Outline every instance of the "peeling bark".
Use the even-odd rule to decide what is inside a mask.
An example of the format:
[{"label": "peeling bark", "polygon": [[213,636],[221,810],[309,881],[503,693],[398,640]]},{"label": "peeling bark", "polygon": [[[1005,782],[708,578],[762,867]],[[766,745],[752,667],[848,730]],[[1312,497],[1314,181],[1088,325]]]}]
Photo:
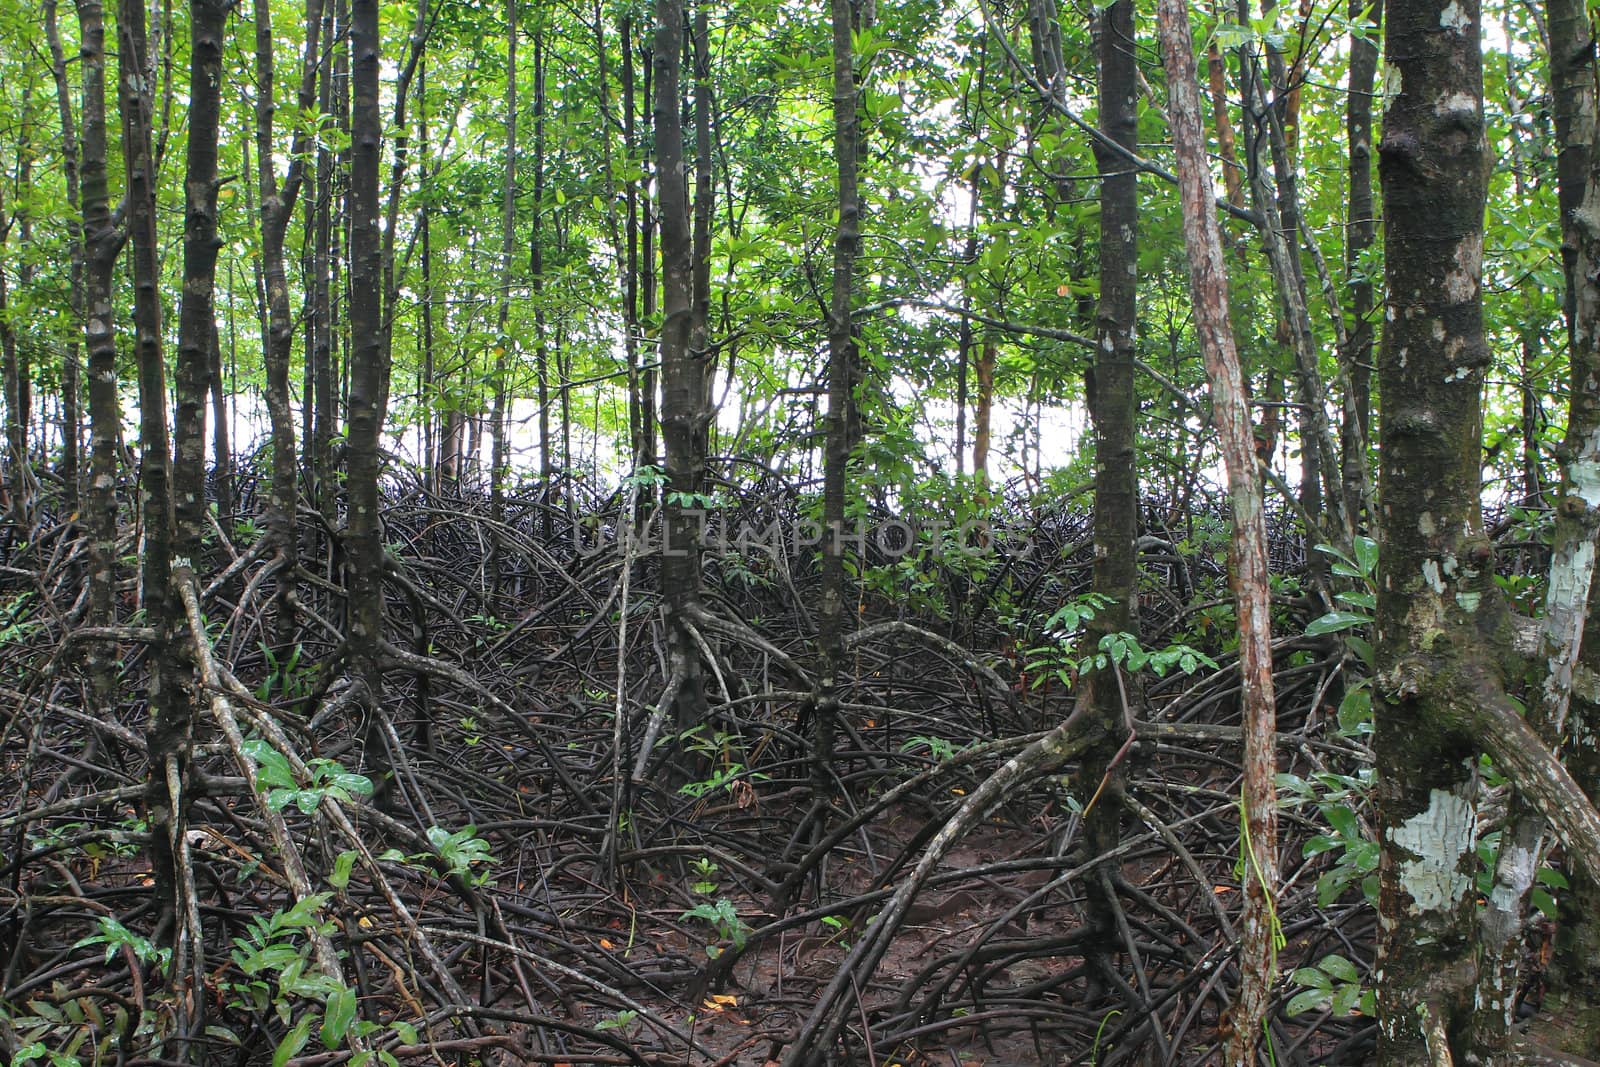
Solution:
[{"label": "peeling bark", "polygon": [[1277,856],[1273,687],[1265,525],[1247,402],[1229,315],[1227,277],[1207,158],[1197,74],[1186,5],[1180,0],[1159,0],[1158,19],[1169,90],[1169,123],[1176,153],[1196,324],[1210,384],[1214,422],[1226,470],[1233,524],[1230,546],[1231,580],[1236,601],[1240,643],[1244,743],[1241,848],[1245,861],[1240,953],[1241,985],[1233,1007],[1226,1055],[1229,1064],[1252,1064],[1267,1017],[1276,971],[1276,952],[1282,936],[1276,920]]}]

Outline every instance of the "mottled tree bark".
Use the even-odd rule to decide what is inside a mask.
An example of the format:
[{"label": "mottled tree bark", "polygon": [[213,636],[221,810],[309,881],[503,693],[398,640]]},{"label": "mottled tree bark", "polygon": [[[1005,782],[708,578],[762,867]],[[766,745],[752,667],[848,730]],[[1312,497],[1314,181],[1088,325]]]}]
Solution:
[{"label": "mottled tree bark", "polygon": [[[823,472],[821,582],[818,615],[819,650],[822,663],[815,703],[813,762],[814,804],[831,793],[833,750],[839,715],[838,679],[844,664],[844,638],[848,624],[844,549],[849,457],[855,444],[853,437],[857,357],[852,308],[855,261],[859,245],[862,208],[858,176],[860,128],[854,61],[852,0],[831,0],[833,139],[838,217],[833,240],[832,274],[827,319],[828,383]],[[820,838],[826,820],[819,818],[813,832]]]},{"label": "mottled tree bark", "polygon": [[[273,639],[280,662],[287,656],[296,636],[295,595],[297,480],[297,460],[289,378],[293,329],[284,252],[285,236],[300,189],[308,146],[304,125],[296,127],[284,181],[280,189],[276,172],[274,130],[274,40],[269,2],[258,0],[255,5],[256,75],[255,128],[261,223],[262,256],[267,324],[265,339],[266,398],[272,445],[272,460],[265,521],[266,536],[270,539],[276,585]],[[321,25],[321,0],[306,0],[305,29],[306,39],[297,104],[303,113],[314,106],[317,46]]]},{"label": "mottled tree bark", "polygon": [[366,721],[365,761],[375,783],[375,802],[386,803],[394,790],[382,727],[383,676],[382,671],[384,551],[380,510],[381,437],[388,397],[389,363],[382,313],[384,294],[383,264],[378,221],[382,121],[379,106],[380,35],[377,0],[354,0],[351,6],[351,163],[348,198],[350,273],[349,321],[352,337],[347,435],[347,483],[349,506],[345,539],[352,572],[349,585],[349,646]]},{"label": "mottled tree bark", "polygon": [[[82,88],[82,136],[81,185],[85,249],[84,304],[90,426],[90,471],[85,487],[83,516],[88,537],[89,624],[108,627],[115,622],[118,445],[121,420],[118,392],[114,324],[113,273],[126,234],[115,226],[110,212],[107,167],[104,10],[101,0],[77,0]],[[100,709],[113,703],[115,646],[101,642],[87,644],[86,663],[93,698]]]},{"label": "mottled tree bark", "polygon": [[1489,353],[1482,328],[1480,283],[1486,182],[1478,3],[1425,0],[1388,5],[1385,49],[1399,89],[1389,101],[1378,154],[1387,222],[1385,326],[1377,369],[1384,403],[1381,424],[1381,555],[1377,618],[1379,695],[1375,724],[1381,843],[1380,1058],[1393,1065],[1439,1063],[1439,1034],[1454,1044],[1471,1017],[1476,976],[1474,903],[1477,743],[1444,709],[1440,689],[1463,663],[1494,664],[1498,656],[1482,629],[1499,604],[1492,581],[1492,555],[1479,512],[1480,395]]},{"label": "mottled tree bark", "polygon": [[[1374,333],[1373,325],[1374,287],[1363,263],[1376,238],[1376,214],[1372,186],[1372,100],[1378,57],[1378,36],[1383,1],[1350,0],[1349,15],[1355,20],[1365,11],[1369,12],[1365,35],[1352,35],[1346,111],[1348,150],[1348,215],[1345,244],[1345,263],[1351,315],[1345,348],[1340,355],[1350,394],[1346,417],[1341,424],[1340,448],[1345,499],[1358,501],[1368,480],[1366,457],[1370,436],[1371,394],[1370,387]],[[1364,516],[1353,513],[1352,522],[1359,530]]]},{"label": "mottled tree bark", "polygon": [[199,948],[199,929],[193,924],[186,889],[191,887],[184,860],[192,722],[190,697],[179,684],[177,629],[182,626],[182,612],[170,587],[174,542],[170,447],[159,278],[152,126],[144,74],[147,51],[144,7],[136,0],[122,0],[118,12],[118,94],[126,184],[127,222],[134,288],[133,317],[140,409],[140,491],[143,532],[141,604],[155,636],[149,645],[147,754],[148,758],[147,811],[151,873],[161,941],[176,949],[169,977],[178,982],[188,975],[188,952]]},{"label": "mottled tree bark", "polygon": [[[1085,627],[1085,642],[1096,647],[1106,635],[1122,632],[1138,634],[1136,542],[1139,514],[1135,380],[1138,264],[1138,174],[1097,141],[1095,158],[1102,175],[1099,266],[1100,294],[1095,323],[1096,349],[1086,391],[1095,434],[1094,543],[1093,589],[1110,601]],[[1106,854],[1119,842],[1122,805],[1114,800],[1122,785],[1115,764],[1134,712],[1126,703],[1137,682],[1113,668],[1088,676],[1080,698],[1093,704],[1093,718],[1103,738],[1084,754],[1080,795],[1086,799],[1101,794],[1102,802],[1092,804],[1085,817],[1086,844],[1090,855]],[[1138,74],[1133,0],[1118,0],[1103,10],[1100,31],[1100,124],[1108,139],[1130,151],[1137,149]],[[1114,917],[1104,901],[1099,915],[1090,914],[1110,937]],[[1093,904],[1099,880],[1091,880],[1088,894]]]},{"label": "mottled tree bark", "polygon": [[226,0],[191,0],[191,68],[185,186],[185,223],[183,245],[183,284],[179,317],[174,434],[175,458],[173,486],[176,527],[175,553],[195,566],[207,524],[205,488],[205,409],[213,376],[213,353],[217,347],[214,299],[215,268],[220,244],[217,214],[221,68],[223,28],[228,8]]},{"label": "mottled tree bark", "polygon": [[703,353],[692,351],[693,322],[692,237],[686,175],[680,81],[685,15],[683,0],[656,0],[656,28],[654,50],[655,112],[662,267],[662,320],[659,346],[662,387],[662,429],[668,492],[665,515],[662,585],[668,615],[671,673],[679,684],[673,703],[675,724],[680,732],[704,722],[707,707],[698,646],[689,627],[689,614],[699,606],[701,594],[701,554],[697,524],[691,508],[682,502],[701,492],[706,456],[700,446],[709,414],[704,403]]},{"label": "mottled tree bark", "polygon": [[[517,20],[517,0],[506,0],[507,40],[507,72],[503,119],[506,142],[503,170],[500,290],[497,302],[497,337],[493,370],[493,398],[491,414],[491,440],[490,491],[491,515],[496,524],[504,524],[504,484],[508,475],[507,408],[511,385],[508,379],[511,356],[516,344],[508,329],[514,271],[517,182],[518,31]],[[489,604],[494,605],[500,593],[501,563],[501,537],[491,537],[487,563]]]},{"label": "mottled tree bark", "polygon": [[[66,61],[59,31],[56,0],[44,0],[42,5],[59,116],[64,182],[67,202],[72,214],[67,223],[69,246],[69,294],[74,330],[81,330],[84,316],[84,279],[85,263],[84,230],[79,214],[81,201],[79,181],[79,138],[66,71]],[[81,423],[80,404],[80,351],[77,339],[74,335],[67,343],[63,357],[61,388],[63,448],[60,473],[71,499],[76,500],[80,516],[88,509],[83,486],[79,484]]]},{"label": "mottled tree bark", "polygon": [[1227,474],[1233,529],[1229,552],[1239,631],[1244,746],[1241,826],[1244,881],[1239,963],[1242,981],[1231,1012],[1227,1054],[1229,1064],[1253,1064],[1270,1005],[1281,933],[1274,913],[1278,874],[1276,816],[1273,688],[1265,526],[1246,396],[1229,316],[1227,277],[1207,158],[1197,74],[1186,6],[1182,0],[1159,0],[1158,21],[1168,81],[1169,123],[1176,153],[1196,325],[1210,382],[1214,423]]}]

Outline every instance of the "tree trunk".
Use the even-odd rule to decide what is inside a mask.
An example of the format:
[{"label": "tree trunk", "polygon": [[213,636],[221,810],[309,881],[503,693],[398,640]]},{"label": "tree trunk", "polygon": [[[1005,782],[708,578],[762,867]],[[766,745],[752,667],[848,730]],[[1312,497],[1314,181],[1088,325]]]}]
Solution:
[{"label": "tree trunk", "polygon": [[350,220],[350,277],[349,320],[352,338],[347,436],[347,479],[349,506],[345,539],[352,573],[348,592],[350,617],[349,647],[367,723],[365,760],[375,784],[375,803],[387,803],[394,789],[381,725],[384,719],[382,666],[384,553],[380,512],[381,434],[388,398],[389,365],[382,319],[384,282],[378,218],[382,119],[379,108],[380,35],[377,0],[353,0],[351,7],[351,161],[347,213]]},{"label": "tree trunk", "polygon": [[1239,630],[1244,750],[1241,824],[1244,896],[1239,964],[1242,982],[1231,1012],[1227,1057],[1229,1064],[1252,1065],[1267,1019],[1282,934],[1276,919],[1277,861],[1273,687],[1265,526],[1247,403],[1229,316],[1226,270],[1206,151],[1197,74],[1186,6],[1182,0],[1159,0],[1158,19],[1169,90],[1169,121],[1176,154],[1196,323],[1210,383],[1214,422],[1226,470],[1233,524],[1230,559]]},{"label": "tree trunk", "polygon": [[[1085,390],[1095,434],[1094,541],[1093,589],[1110,601],[1085,627],[1085,642],[1097,648],[1103,636],[1121,632],[1137,634],[1137,539],[1139,510],[1134,362],[1136,356],[1138,192],[1136,172],[1096,141],[1096,163],[1101,172],[1099,268],[1100,288],[1093,367]],[[1122,805],[1114,801],[1122,786],[1114,766],[1133,714],[1126,701],[1133,682],[1115,667],[1089,676],[1078,699],[1091,703],[1093,720],[1105,736],[1085,754],[1080,796],[1104,795],[1085,815],[1086,842],[1091,855],[1107,854],[1119,841]],[[1118,0],[1103,10],[1099,37],[1100,64],[1099,113],[1102,130],[1111,141],[1130,151],[1136,150],[1138,78],[1133,0]],[[1102,900],[1097,913],[1090,913],[1108,939],[1114,935],[1114,914]],[[1088,889],[1093,907],[1101,882],[1095,878]]]},{"label": "tree trunk", "polygon": [[[1595,736],[1600,710],[1592,701],[1574,697],[1575,680],[1600,645],[1585,624],[1592,612],[1593,579],[1600,512],[1590,502],[1598,491],[1595,472],[1600,461],[1600,216],[1600,172],[1590,148],[1595,126],[1594,41],[1585,4],[1553,0],[1548,5],[1552,87],[1558,148],[1558,188],[1569,335],[1570,401],[1560,486],[1555,502],[1555,524],[1538,663],[1545,675],[1537,703],[1530,703],[1528,721],[1552,750],[1559,749],[1562,736],[1571,736],[1569,768],[1592,800],[1600,787],[1600,764]],[[1545,824],[1524,800],[1513,804],[1496,867],[1496,890],[1482,916],[1487,962],[1496,965],[1480,982],[1479,1021],[1491,1028],[1477,1038],[1481,1047],[1496,1047],[1509,1024],[1528,898],[1538,863]],[[1591,1010],[1600,994],[1600,917],[1588,909],[1600,902],[1600,885],[1580,867],[1569,872],[1570,889],[1560,894],[1554,973],[1558,994]],[[1600,1027],[1590,1026],[1582,1038],[1586,1054],[1600,1054]]]},{"label": "tree trunk", "polygon": [[[274,132],[274,43],[269,2],[258,0],[255,6],[256,42],[256,144],[261,220],[262,257],[267,323],[265,340],[266,398],[273,447],[265,526],[272,552],[275,581],[273,647],[279,663],[287,658],[296,636],[295,575],[298,554],[295,533],[298,498],[295,434],[289,379],[293,324],[290,308],[284,248],[286,232],[300,188],[308,146],[304,125],[297,125],[282,189],[277,183]],[[313,107],[321,0],[305,0],[305,42],[297,104],[303,114]]]},{"label": "tree trunk", "polygon": [[151,113],[145,93],[144,64],[147,53],[144,7],[136,0],[123,0],[118,11],[118,92],[125,171],[127,221],[134,288],[134,348],[139,379],[142,523],[143,535],[141,603],[155,636],[149,647],[149,725],[147,731],[149,853],[161,942],[175,949],[169,978],[177,984],[189,977],[190,951],[198,952],[200,934],[186,889],[193,889],[184,860],[192,724],[190,697],[180,686],[178,632],[183,622],[170,586],[174,547],[173,497],[160,294]]},{"label": "tree trunk", "polygon": [[[105,90],[104,11],[101,0],[77,0],[82,76],[82,206],[85,246],[85,352],[89,375],[90,469],[85,488],[84,518],[88,536],[89,622],[97,627],[115,624],[118,446],[121,424],[114,325],[113,272],[126,235],[113,225],[108,192]],[[107,708],[113,704],[115,645],[90,641],[86,651],[86,666],[96,707]]]},{"label": "tree trunk", "polygon": [[[815,704],[813,760],[813,801],[820,806],[832,792],[833,750],[839,712],[838,681],[844,662],[844,638],[847,626],[844,550],[849,458],[852,450],[857,357],[852,312],[855,258],[858,250],[862,209],[858,179],[859,120],[852,37],[852,0],[830,0],[833,73],[832,98],[838,215],[833,244],[832,280],[827,321],[828,366],[828,403],[824,452],[822,516],[823,534],[818,629],[822,665]],[[816,838],[825,833],[824,819],[819,818],[812,830]]]},{"label": "tree trunk", "polygon": [[1379,695],[1374,736],[1381,838],[1380,1057],[1386,1064],[1438,1064],[1470,1020],[1476,976],[1474,894],[1477,744],[1451,720],[1440,689],[1469,661],[1493,665],[1497,652],[1484,645],[1483,628],[1502,606],[1492,583],[1492,550],[1482,530],[1479,507],[1480,393],[1489,354],[1482,327],[1480,281],[1486,180],[1477,0],[1425,1],[1388,7],[1385,52],[1402,89],[1389,100],[1379,152],[1386,220],[1386,322],[1379,359],[1382,410],[1381,537],[1377,622]]},{"label": "tree trunk", "polygon": [[[508,326],[514,270],[517,181],[517,0],[506,0],[507,40],[507,70],[504,124],[506,142],[503,174],[500,291],[497,303],[497,339],[494,358],[490,485],[491,515],[497,526],[504,524],[504,485],[507,474],[507,408],[510,385],[508,378],[515,342],[508,330]],[[487,567],[491,610],[500,594],[501,574],[501,538],[497,532],[490,540]]]},{"label": "tree trunk", "polygon": [[[1352,36],[1346,114],[1348,149],[1348,215],[1345,246],[1345,267],[1350,296],[1351,321],[1344,350],[1340,355],[1349,387],[1351,411],[1341,423],[1342,478],[1346,500],[1359,500],[1366,480],[1366,461],[1370,431],[1374,288],[1363,261],[1376,240],[1376,222],[1371,169],[1373,88],[1378,61],[1377,37],[1382,15],[1382,1],[1350,0],[1349,14],[1352,21],[1367,11],[1366,33]],[[1354,527],[1361,528],[1363,515],[1351,515]]]},{"label": "tree trunk", "polygon": [[991,426],[998,344],[991,338],[985,337],[978,346],[978,357],[975,363],[976,389],[973,416],[973,447],[972,464],[974,478],[980,486],[988,483],[988,462],[991,445]]},{"label": "tree trunk", "polygon": [[[535,153],[534,196],[535,206],[534,229],[530,251],[530,270],[534,287],[535,357],[538,400],[538,425],[541,491],[548,503],[552,503],[554,471],[552,440],[550,428],[550,395],[549,352],[545,303],[544,231],[546,135],[545,61],[543,27],[535,34]],[[541,528],[547,541],[551,535],[551,510],[541,509]]]},{"label": "tree trunk", "polygon": [[196,565],[208,519],[205,486],[205,409],[212,379],[216,332],[214,294],[216,260],[220,244],[217,215],[221,66],[224,24],[228,9],[228,0],[191,0],[191,68],[185,186],[185,223],[183,247],[183,286],[179,317],[174,438],[173,500],[176,525],[175,553]]},{"label": "tree trunk", "polygon": [[[28,414],[23,383],[25,369],[20,363],[9,298],[9,287],[4,269],[0,266],[0,377],[3,381],[4,403],[4,430],[6,441],[7,494],[9,498],[9,520],[25,539],[30,525],[32,482],[26,443]],[[8,258],[6,246],[14,219],[5,218],[4,192],[0,189],[0,259]]]},{"label": "tree trunk", "polygon": [[687,189],[680,83],[685,15],[682,0],[656,0],[656,30],[654,50],[658,198],[661,235],[663,313],[659,345],[662,386],[662,432],[668,489],[661,579],[670,630],[670,666],[679,687],[674,699],[674,720],[680,732],[704,722],[707,706],[698,647],[689,628],[689,614],[698,608],[701,595],[701,550],[692,502],[703,485],[705,454],[697,445],[703,438],[705,420],[702,354],[691,349],[694,326],[692,267],[693,250]]},{"label": "tree trunk", "polygon": [[81,420],[80,409],[80,351],[75,334],[83,325],[85,255],[83,226],[80,218],[81,198],[79,183],[79,141],[66,72],[66,61],[59,31],[56,0],[43,0],[44,20],[58,107],[65,192],[71,216],[67,222],[69,246],[69,294],[74,334],[67,342],[63,356],[61,388],[62,420],[62,455],[60,473],[70,499],[76,501],[80,516],[88,509],[83,487],[79,484]]}]

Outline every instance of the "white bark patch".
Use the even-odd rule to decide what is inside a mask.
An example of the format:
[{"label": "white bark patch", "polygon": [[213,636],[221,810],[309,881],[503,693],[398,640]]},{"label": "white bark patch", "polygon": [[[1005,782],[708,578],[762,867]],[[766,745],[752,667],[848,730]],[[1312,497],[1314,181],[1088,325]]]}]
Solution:
[{"label": "white bark patch", "polygon": [[1474,96],[1464,93],[1452,93],[1440,97],[1435,104],[1436,114],[1441,117],[1461,116],[1466,117],[1476,117],[1478,110],[1478,102]]},{"label": "white bark patch", "polygon": [[1582,499],[1589,508],[1600,508],[1600,428],[1589,436],[1578,456],[1570,463],[1568,472],[1573,493]]},{"label": "white bark patch", "polygon": [[1457,244],[1454,256],[1454,267],[1447,272],[1444,284],[1445,296],[1453,302],[1467,302],[1476,297],[1481,272],[1482,252],[1482,234],[1473,234],[1465,237]]},{"label": "white bark patch", "polygon": [[1415,914],[1449,909],[1472,889],[1472,879],[1461,870],[1462,859],[1475,848],[1475,825],[1471,806],[1466,798],[1441,789],[1432,789],[1428,809],[1411,817],[1391,832],[1392,843],[1416,857],[1400,862],[1399,879],[1401,886],[1411,899],[1410,910]]},{"label": "white bark patch", "polygon": [[1457,0],[1451,0],[1450,4],[1441,12],[1440,19],[1441,28],[1460,34],[1464,33],[1471,25],[1472,19],[1462,8]]},{"label": "white bark patch", "polygon": [[1482,594],[1477,592],[1458,592],[1455,599],[1460,608],[1469,614],[1475,613],[1481,602]]},{"label": "white bark patch", "polygon": [[1425,537],[1430,537],[1436,534],[1437,530],[1431,513],[1425,511],[1419,516],[1418,523],[1418,530],[1421,535]]},{"label": "white bark patch", "polygon": [[1436,594],[1443,595],[1445,588],[1440,572],[1437,560],[1429,559],[1422,564],[1422,575],[1425,582]]},{"label": "white bark patch", "polygon": [[1520,906],[1523,893],[1534,883],[1536,853],[1509,841],[1509,830],[1502,838],[1502,851],[1499,858],[1500,870],[1491,895],[1491,903],[1498,911],[1509,913]]}]

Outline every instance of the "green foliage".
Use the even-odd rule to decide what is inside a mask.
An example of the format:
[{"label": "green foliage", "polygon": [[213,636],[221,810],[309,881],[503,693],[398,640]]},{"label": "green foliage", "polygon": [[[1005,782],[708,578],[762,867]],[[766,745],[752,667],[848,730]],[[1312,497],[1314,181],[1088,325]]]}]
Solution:
[{"label": "green foliage", "polygon": [[108,964],[116,953],[124,948],[131,950],[135,958],[144,964],[155,964],[159,970],[164,972],[170,962],[171,949],[158,947],[148,939],[129,930],[112,916],[100,916],[97,920],[100,932],[83,938],[75,943],[74,947],[83,947],[99,944],[105,944],[105,959]]},{"label": "green foliage", "polygon": [[1315,1010],[1327,1010],[1337,1017],[1355,1013],[1371,1017],[1376,1014],[1374,990],[1363,988],[1358,968],[1342,955],[1330,954],[1321,959],[1314,967],[1300,968],[1293,972],[1290,980],[1303,989],[1288,1001],[1285,1009],[1291,1016]]},{"label": "green foliage", "polygon": [[[707,923],[713,928],[720,940],[731,942],[736,950],[743,949],[751,929],[738,914],[734,905],[724,897],[713,902],[703,902],[684,912],[680,917],[685,920],[693,919]],[[714,945],[707,945],[707,953],[714,958],[722,953],[721,947]]]},{"label": "green foliage", "polygon": [[305,814],[313,813],[326,797],[346,804],[355,796],[372,795],[373,783],[364,776],[346,771],[335,761],[320,758],[306,761],[310,779],[303,786],[298,780],[288,758],[263,739],[251,739],[244,742],[244,751],[257,765],[257,783],[263,790],[268,807],[275,811],[281,811],[292,804]]},{"label": "green foliage", "polygon": [[[437,851],[446,868],[448,874],[464,877],[475,885],[484,885],[491,876],[487,868],[496,862],[487,841],[477,835],[476,826],[469,824],[460,830],[452,832],[437,826],[430,826],[426,832],[427,838]],[[480,866],[485,869],[474,870]]]},{"label": "green foliage", "polygon": [[1203,667],[1217,669],[1217,664],[1211,657],[1187,644],[1175,643],[1154,651],[1144,649],[1134,634],[1119,631],[1102,635],[1092,650],[1081,655],[1075,652],[1082,626],[1093,619],[1111,603],[1108,597],[1089,592],[1060,607],[1040,627],[1048,642],[1027,649],[1026,671],[1032,678],[1034,688],[1052,679],[1070,688],[1080,674],[1114,667],[1134,672],[1148,669],[1159,678],[1175,668],[1182,674],[1191,674]]},{"label": "green foliage", "polygon": [[1317,879],[1318,906],[1326,907],[1338,900],[1351,885],[1359,883],[1364,898],[1371,907],[1377,904],[1379,846],[1377,840],[1365,835],[1356,812],[1370,797],[1372,771],[1366,769],[1354,776],[1321,771],[1308,779],[1292,774],[1278,774],[1276,781],[1285,807],[1314,806],[1330,829],[1329,833],[1314,835],[1304,845],[1303,854],[1307,859],[1326,853],[1335,854],[1333,866]]}]

